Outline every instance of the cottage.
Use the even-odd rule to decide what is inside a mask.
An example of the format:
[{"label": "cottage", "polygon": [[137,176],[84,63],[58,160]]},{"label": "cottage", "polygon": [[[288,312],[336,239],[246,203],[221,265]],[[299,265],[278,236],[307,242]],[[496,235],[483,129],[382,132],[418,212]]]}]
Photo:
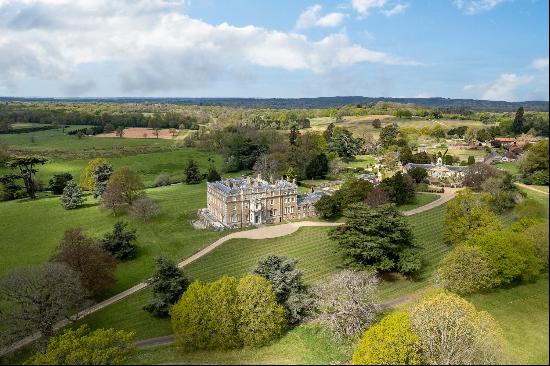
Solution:
[{"label": "cottage", "polygon": [[408,163],[403,167],[403,171],[406,173],[415,168],[422,168],[426,170],[428,174],[428,180],[433,184],[440,184],[454,186],[461,186],[466,167],[450,165],[444,165],[441,157],[439,157],[436,164],[424,164]]}]

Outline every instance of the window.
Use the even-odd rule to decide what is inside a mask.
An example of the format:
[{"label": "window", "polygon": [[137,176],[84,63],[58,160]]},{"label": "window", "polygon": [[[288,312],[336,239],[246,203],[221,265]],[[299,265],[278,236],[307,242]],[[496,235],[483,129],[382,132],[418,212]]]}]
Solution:
[{"label": "window", "polygon": [[274,200],[272,198],[270,201],[271,206],[272,205],[274,204]]},{"label": "window", "polygon": [[234,223],[238,221],[238,215],[234,214],[233,216],[232,214],[232,222]]}]

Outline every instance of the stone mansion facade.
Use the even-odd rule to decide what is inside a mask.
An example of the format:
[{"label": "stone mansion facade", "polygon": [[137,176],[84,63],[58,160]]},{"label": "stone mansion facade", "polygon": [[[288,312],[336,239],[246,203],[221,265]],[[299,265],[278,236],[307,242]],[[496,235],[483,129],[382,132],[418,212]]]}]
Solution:
[{"label": "stone mansion facade", "polygon": [[239,228],[251,225],[269,224],[303,218],[316,215],[314,204],[321,196],[328,194],[324,192],[315,192],[303,195],[298,193],[298,188],[295,182],[281,179],[271,183],[258,176],[257,178],[247,177],[230,178],[220,181],[207,183],[207,208],[199,210],[199,219],[207,226],[220,229],[229,228]]}]

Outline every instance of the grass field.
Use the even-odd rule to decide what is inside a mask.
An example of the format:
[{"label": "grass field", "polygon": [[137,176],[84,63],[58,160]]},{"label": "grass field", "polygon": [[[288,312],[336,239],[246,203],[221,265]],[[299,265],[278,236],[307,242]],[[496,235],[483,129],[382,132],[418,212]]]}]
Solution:
[{"label": "grass field", "polygon": [[[43,263],[49,259],[62,237],[64,230],[75,227],[83,227],[88,234],[97,237],[112,229],[114,223],[122,217],[115,217],[109,212],[101,212],[94,199],[88,196],[85,207],[68,211],[61,208],[59,196],[46,196],[36,201],[20,200],[0,203],[0,223],[2,223],[2,234],[0,238],[0,274],[16,266]],[[174,259],[181,259],[189,256],[223,234],[206,230],[195,230],[189,222],[194,216],[197,209],[206,206],[205,183],[197,185],[178,185],[148,190],[147,195],[159,201],[161,208],[161,215],[146,224],[133,218],[125,216],[123,218],[129,222],[131,227],[137,229],[137,244],[139,248],[138,257],[133,260],[119,264],[116,275],[118,285],[110,292],[103,295],[107,296],[125,289],[149,276],[153,267],[153,257],[162,252]]]},{"label": "grass field", "polygon": [[420,192],[416,192],[415,196],[411,202],[403,205],[398,206],[399,211],[406,211],[414,209],[423,206],[437,200],[440,196],[437,194]]},{"label": "grass field", "polygon": [[369,167],[373,167],[376,161],[373,155],[359,155],[357,156],[356,156],[355,160],[351,161],[348,163],[348,167],[355,168],[363,168],[365,169]]},{"label": "grass field", "polygon": [[499,169],[504,170],[508,172],[513,175],[515,175],[519,174],[519,168],[516,162],[499,162],[494,164],[494,166]]}]

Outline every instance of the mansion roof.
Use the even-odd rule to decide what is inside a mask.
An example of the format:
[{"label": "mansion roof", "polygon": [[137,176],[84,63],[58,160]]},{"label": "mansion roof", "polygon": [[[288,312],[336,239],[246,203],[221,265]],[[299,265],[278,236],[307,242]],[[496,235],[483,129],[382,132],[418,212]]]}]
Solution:
[{"label": "mansion roof", "polygon": [[465,171],[464,170],[468,167],[464,166],[444,165],[429,164],[425,164],[407,163],[404,167],[405,170],[408,171],[416,167],[425,169],[426,170],[433,170],[439,167],[441,167],[445,168],[450,171],[459,172]]},{"label": "mansion roof", "polygon": [[259,177],[255,178],[247,177],[239,177],[235,178],[228,178],[221,181],[212,182],[208,183],[209,186],[228,195],[234,194],[238,194],[243,190],[250,190],[254,192],[260,191],[283,190],[296,190],[298,186],[294,183],[286,180],[278,180],[273,183],[264,180]]},{"label": "mansion roof", "polygon": [[324,196],[329,195],[328,193],[321,191],[316,191],[311,193],[305,194],[298,194],[297,197],[297,205],[299,206],[310,205],[314,204],[318,201]]}]

